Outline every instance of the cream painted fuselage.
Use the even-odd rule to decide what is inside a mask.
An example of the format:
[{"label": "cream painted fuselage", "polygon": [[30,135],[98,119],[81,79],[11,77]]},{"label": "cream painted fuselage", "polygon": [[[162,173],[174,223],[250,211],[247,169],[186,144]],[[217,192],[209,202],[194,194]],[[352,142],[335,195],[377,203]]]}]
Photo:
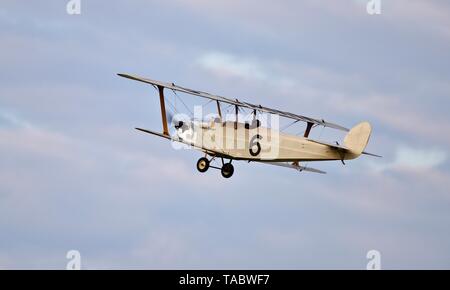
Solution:
[{"label": "cream painted fuselage", "polygon": [[321,144],[304,137],[282,133],[277,130],[261,126],[256,128],[252,128],[247,124],[232,121],[222,122],[216,120],[209,122],[198,122],[194,121],[186,124],[176,132],[177,137],[192,144],[195,147],[201,148],[210,155],[239,160],[272,161],[293,161],[291,162],[301,161],[347,160],[357,158],[360,154],[349,151],[336,150],[336,148],[325,144]]}]

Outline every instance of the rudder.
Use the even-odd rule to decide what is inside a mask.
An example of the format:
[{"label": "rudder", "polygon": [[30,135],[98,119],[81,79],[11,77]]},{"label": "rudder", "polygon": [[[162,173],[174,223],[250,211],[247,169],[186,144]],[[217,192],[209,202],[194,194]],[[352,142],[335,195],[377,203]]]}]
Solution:
[{"label": "rudder", "polygon": [[370,123],[366,122],[362,122],[351,129],[344,139],[344,144],[354,155],[358,156],[362,154],[367,145],[369,141],[372,129]]}]

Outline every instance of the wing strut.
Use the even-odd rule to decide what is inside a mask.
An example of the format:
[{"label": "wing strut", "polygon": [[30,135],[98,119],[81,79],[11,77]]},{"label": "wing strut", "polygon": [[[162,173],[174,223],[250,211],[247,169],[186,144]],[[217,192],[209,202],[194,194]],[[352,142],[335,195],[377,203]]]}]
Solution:
[{"label": "wing strut", "polygon": [[158,84],[158,88],[160,100],[161,113],[163,129],[163,134],[167,136],[169,136],[167,119],[166,114],[165,104],[164,93],[164,87],[159,85]]},{"label": "wing strut", "polygon": [[236,131],[238,127],[238,117],[239,109],[238,105],[235,105],[235,120],[234,127]]},{"label": "wing strut", "polygon": [[216,103],[217,101],[217,106],[218,114],[220,118],[221,122],[222,120],[222,114],[220,104],[220,103],[217,99]]},{"label": "wing strut", "polygon": [[311,130],[314,124],[315,123],[309,122],[307,123],[307,127],[305,131],[304,136],[306,138],[308,138]]}]

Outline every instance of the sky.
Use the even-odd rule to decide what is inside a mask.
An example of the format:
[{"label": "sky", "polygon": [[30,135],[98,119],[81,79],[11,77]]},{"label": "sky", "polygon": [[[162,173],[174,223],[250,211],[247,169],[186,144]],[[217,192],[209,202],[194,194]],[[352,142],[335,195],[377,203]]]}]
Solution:
[{"label": "sky", "polygon": [[[450,167],[449,163],[450,101],[450,2],[442,0],[381,0],[381,15],[368,15],[365,0],[330,1],[320,0],[288,1],[225,0],[117,1],[81,0],[81,15],[68,15],[65,0],[25,1],[2,0],[0,11],[0,269],[66,269],[68,250],[80,251],[82,269],[366,269],[368,250],[379,250],[383,269],[450,269]],[[218,171],[197,172],[195,164],[201,152],[174,149],[167,140],[136,132],[133,127],[161,130],[159,103],[155,90],[150,86],[117,77],[116,73],[131,73],[326,120],[350,127],[366,120],[372,124],[373,132],[367,151],[382,155],[382,159],[364,156],[343,166],[340,162],[316,163],[312,166],[327,171],[327,175],[307,173],[261,164],[235,163],[234,177],[224,180]],[[330,141],[341,140],[344,136],[329,129],[314,128],[312,137]],[[187,105],[203,104],[204,100],[186,97]],[[296,134],[304,129],[299,125],[289,129]]]}]

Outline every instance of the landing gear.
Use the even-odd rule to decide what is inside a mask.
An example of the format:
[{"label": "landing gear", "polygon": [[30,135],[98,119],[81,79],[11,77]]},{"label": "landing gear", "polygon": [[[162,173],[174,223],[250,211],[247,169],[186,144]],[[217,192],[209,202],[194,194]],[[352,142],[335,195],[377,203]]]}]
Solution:
[{"label": "landing gear", "polygon": [[197,163],[197,167],[198,171],[203,173],[207,171],[208,170],[210,166],[210,162],[207,158],[203,157],[199,159]]},{"label": "landing gear", "polygon": [[233,166],[230,161],[230,163],[226,163],[222,166],[221,171],[222,176],[225,178],[229,178],[233,175],[234,171],[234,167]]},{"label": "landing gear", "polygon": [[203,157],[198,160],[197,165],[197,169],[198,171],[203,173],[207,171],[210,168],[221,170],[221,173],[224,178],[229,178],[233,175],[234,171],[234,167],[231,163],[231,159],[229,163],[225,163],[222,157],[222,167],[218,167],[211,165],[211,161],[214,160],[215,157],[212,158],[212,160],[209,160],[205,157]]}]

